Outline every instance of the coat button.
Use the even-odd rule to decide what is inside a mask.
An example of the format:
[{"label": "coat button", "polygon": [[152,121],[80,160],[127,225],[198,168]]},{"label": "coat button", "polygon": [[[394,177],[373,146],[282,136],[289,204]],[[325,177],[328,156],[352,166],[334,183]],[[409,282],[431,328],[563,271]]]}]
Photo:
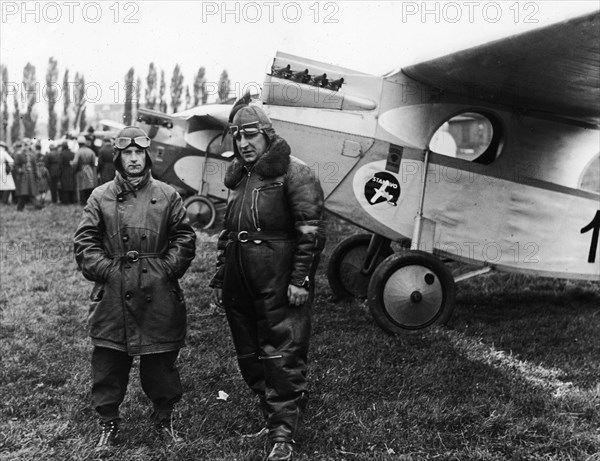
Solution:
[{"label": "coat button", "polygon": [[156,198],[152,198],[151,201],[152,204],[154,204],[158,201],[157,200]]},{"label": "coat button", "polygon": [[146,239],[147,238],[146,234],[142,234],[141,237],[141,239]]},{"label": "coat button", "polygon": [[132,294],[129,292],[128,291],[125,295],[125,298],[128,300],[132,298]]},{"label": "coat button", "polygon": [[142,271],[143,273],[147,273],[148,271],[148,269],[147,268],[143,268]]},{"label": "coat button", "polygon": [[118,200],[119,202],[123,202],[124,201],[123,197],[119,197]]},{"label": "coat button", "polygon": [[150,296],[146,296],[145,298],[146,302],[150,302],[152,301],[152,297]]},{"label": "coat button", "polygon": [[127,242],[129,239],[130,238],[126,235],[122,237],[122,240],[125,242]]}]

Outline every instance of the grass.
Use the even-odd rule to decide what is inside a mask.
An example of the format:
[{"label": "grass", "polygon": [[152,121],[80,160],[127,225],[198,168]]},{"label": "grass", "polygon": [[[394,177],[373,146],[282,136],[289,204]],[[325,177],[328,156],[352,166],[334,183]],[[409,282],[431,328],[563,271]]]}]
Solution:
[{"label": "grass", "polygon": [[[328,257],[337,241],[359,229],[328,217],[328,243],[319,272],[309,370],[311,400],[298,441],[296,460],[376,461],[457,460],[600,460],[600,361],[600,290],[598,283],[543,279],[498,272],[458,284],[456,312],[447,326],[393,337],[376,327],[364,302],[357,300],[334,303],[324,274]],[[82,210],[73,204],[17,213],[14,207],[4,206],[1,211],[0,373],[0,460],[99,460],[93,449],[99,427],[89,402],[91,348],[85,328],[90,285],[76,269],[70,240]],[[225,318],[212,314],[207,300],[214,259],[214,235],[199,233],[197,257],[182,282],[189,310],[188,344],[178,360],[186,395],[176,409],[176,426],[185,434],[187,442],[176,448],[163,446],[153,438],[148,421],[149,404],[141,389],[135,364],[123,409],[125,442],[106,458],[118,461],[152,460],[245,460],[268,449],[264,439],[245,439],[241,435],[257,431],[262,426],[254,400],[239,375]],[[226,401],[217,399],[219,390],[230,395]]]}]

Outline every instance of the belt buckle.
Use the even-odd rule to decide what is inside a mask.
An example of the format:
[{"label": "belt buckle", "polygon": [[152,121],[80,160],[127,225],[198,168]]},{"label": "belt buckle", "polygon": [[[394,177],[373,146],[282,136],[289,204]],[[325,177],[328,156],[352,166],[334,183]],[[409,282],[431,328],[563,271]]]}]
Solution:
[{"label": "belt buckle", "polygon": [[137,262],[139,259],[139,254],[138,252],[134,250],[131,250],[127,252],[126,255],[130,262]]},{"label": "belt buckle", "polygon": [[239,242],[244,243],[248,242],[248,232],[246,231],[240,231],[237,236]]}]

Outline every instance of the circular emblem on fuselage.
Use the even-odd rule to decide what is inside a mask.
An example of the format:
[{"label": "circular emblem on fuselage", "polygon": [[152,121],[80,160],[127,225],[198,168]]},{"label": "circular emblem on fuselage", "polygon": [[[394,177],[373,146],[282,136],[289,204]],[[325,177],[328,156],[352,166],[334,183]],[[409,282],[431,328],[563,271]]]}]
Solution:
[{"label": "circular emblem on fuselage", "polygon": [[378,203],[386,202],[396,207],[401,189],[399,183],[395,176],[387,172],[378,172],[373,175],[365,185],[364,192],[366,198],[369,204],[374,205]]}]

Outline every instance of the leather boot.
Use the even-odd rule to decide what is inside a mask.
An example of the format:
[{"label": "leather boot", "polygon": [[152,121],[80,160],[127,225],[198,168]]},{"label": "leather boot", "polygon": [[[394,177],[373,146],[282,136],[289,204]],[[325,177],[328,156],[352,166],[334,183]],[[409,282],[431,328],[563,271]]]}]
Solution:
[{"label": "leather boot", "polygon": [[273,447],[266,461],[287,461],[291,460],[293,452],[292,444],[285,442],[276,442]]},{"label": "leather boot", "polygon": [[95,448],[95,450],[101,451],[105,450],[109,450],[115,446],[119,441],[119,419],[109,421],[101,422],[101,433],[100,438]]}]

